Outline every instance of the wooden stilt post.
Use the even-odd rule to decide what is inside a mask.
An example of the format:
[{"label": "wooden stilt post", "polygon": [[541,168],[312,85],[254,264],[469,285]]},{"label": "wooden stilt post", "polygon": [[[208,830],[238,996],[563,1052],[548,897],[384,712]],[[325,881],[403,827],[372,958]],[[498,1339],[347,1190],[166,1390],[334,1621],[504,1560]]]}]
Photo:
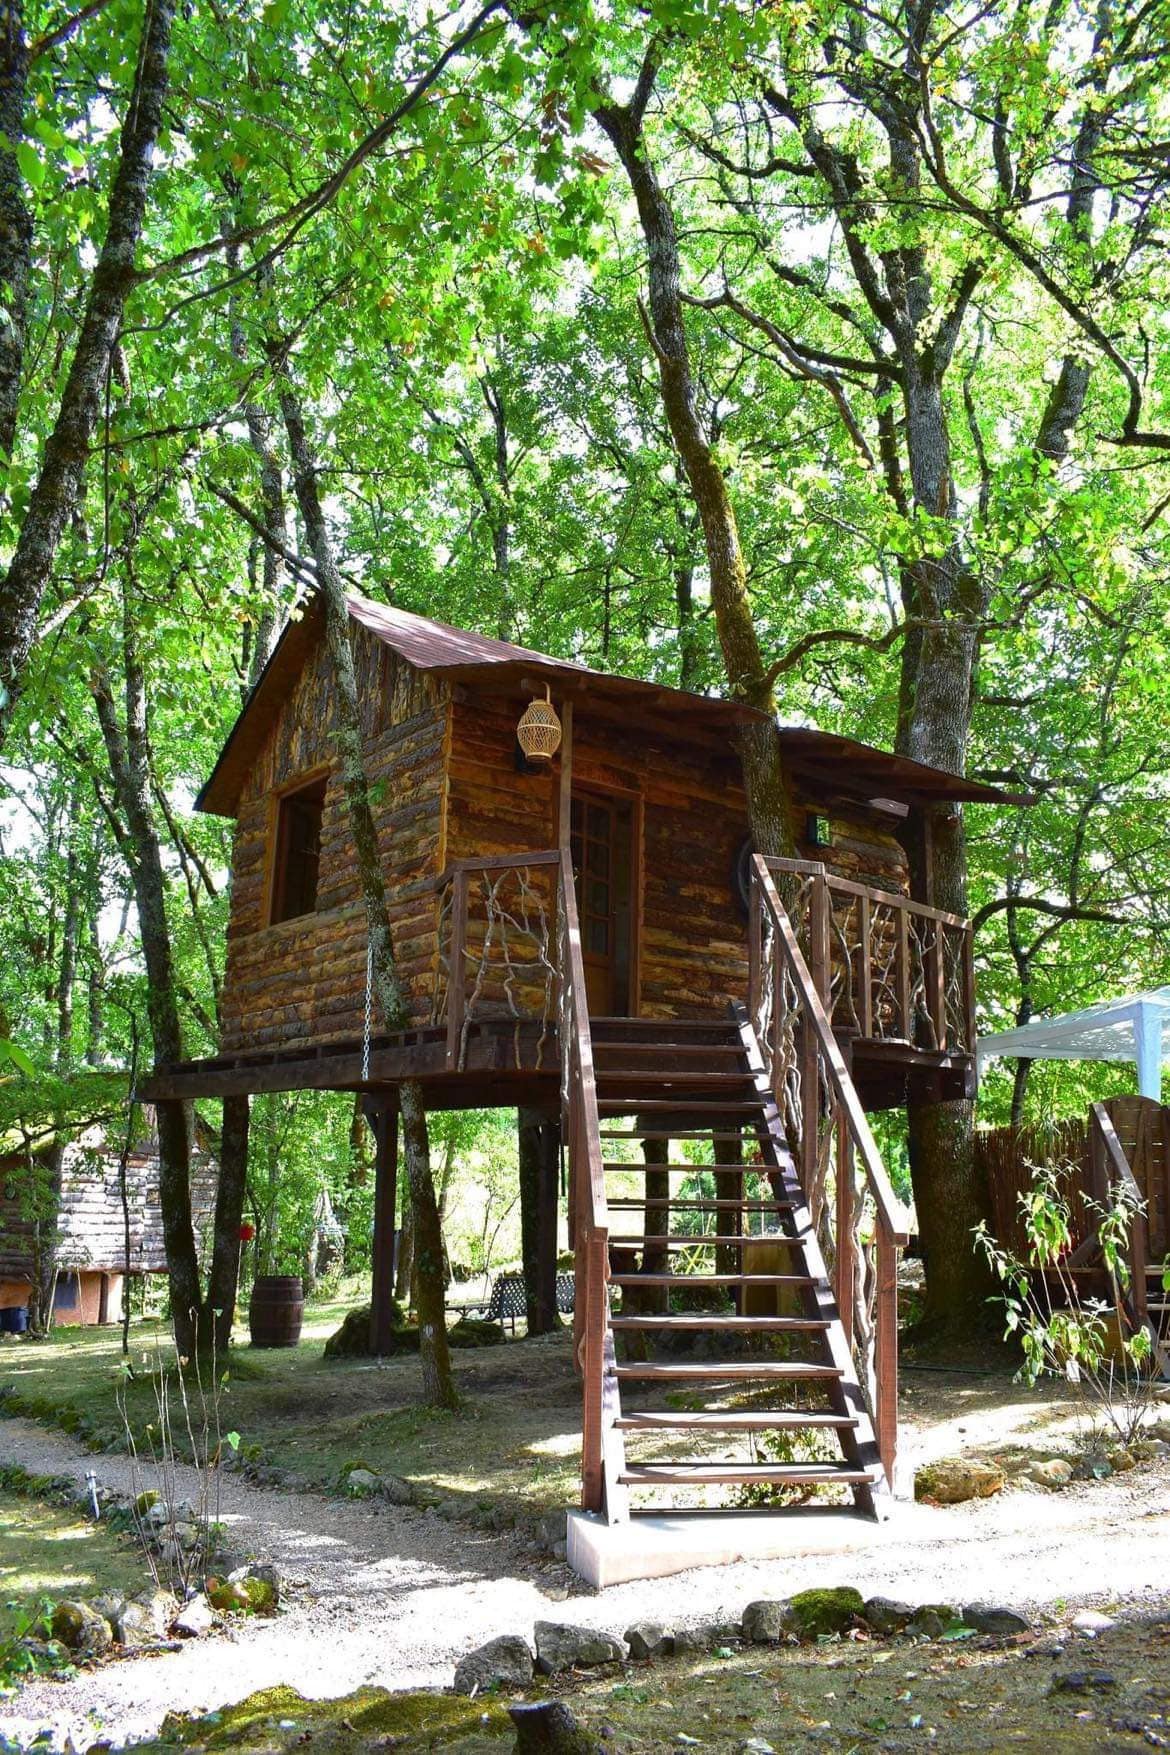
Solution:
[{"label": "wooden stilt post", "polygon": [[540,1174],[538,1208],[538,1300],[545,1329],[550,1331],[558,1326],[556,1293],[560,1155],[560,1114],[549,1114],[541,1127]]},{"label": "wooden stilt post", "polygon": [[371,1351],[380,1357],[392,1348],[394,1282],[394,1231],[398,1144],[398,1116],[396,1104],[380,1102],[367,1110],[375,1135],[375,1194],[372,1245],[371,1329],[370,1336]]}]

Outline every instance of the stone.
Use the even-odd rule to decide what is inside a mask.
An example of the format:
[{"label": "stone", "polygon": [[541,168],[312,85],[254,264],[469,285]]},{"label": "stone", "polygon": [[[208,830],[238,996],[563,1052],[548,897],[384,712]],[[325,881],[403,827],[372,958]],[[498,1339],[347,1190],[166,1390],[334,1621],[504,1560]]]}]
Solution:
[{"label": "stone", "polygon": [[796,1594],[790,1601],[789,1607],[795,1618],[801,1636],[808,1640],[842,1633],[864,1614],[864,1602],[860,1592],[850,1587],[812,1588]]},{"label": "stone", "polygon": [[1104,1671],[1069,1671],[1052,1679],[1051,1692],[1082,1695],[1111,1692],[1117,1685],[1116,1679],[1111,1673]]},{"label": "stone", "polygon": [[[329,1360],[372,1356],[370,1306],[366,1305],[348,1312],[341,1326],[325,1343],[324,1357]],[[392,1306],[392,1325],[387,1354],[417,1352],[419,1347],[419,1332],[417,1326],[410,1325],[401,1306],[395,1301]]]},{"label": "stone", "polygon": [[963,1607],[961,1617],[963,1624],[981,1633],[1006,1637],[1032,1631],[1032,1626],[1027,1617],[1012,1609],[996,1605],[970,1604]]},{"label": "stone", "polygon": [[595,1755],[601,1746],[592,1736],[581,1728],[567,1706],[561,1700],[511,1706],[508,1711],[516,1730],[515,1755]]},{"label": "stone", "polygon": [[145,1518],[150,1511],[159,1503],[160,1495],[156,1490],[148,1489],[138,1494],[134,1501],[134,1510],[139,1518]]},{"label": "stone", "polygon": [[642,1661],[671,1655],[674,1650],[674,1640],[660,1624],[650,1622],[636,1623],[626,1630],[624,1637],[632,1658]]},{"label": "stone", "polygon": [[279,1602],[283,1586],[283,1578],[279,1568],[275,1563],[267,1561],[249,1563],[246,1572],[246,1581],[265,1587],[269,1597],[270,1607],[275,1608]]},{"label": "stone", "polygon": [[355,1467],[348,1471],[345,1482],[347,1492],[359,1496],[364,1496],[378,1491],[381,1485],[379,1477],[370,1470],[363,1467]]},{"label": "stone", "polygon": [[913,1637],[935,1639],[939,1637],[959,1620],[954,1606],[943,1604],[919,1606],[905,1628],[906,1633]]},{"label": "stone", "polygon": [[121,1595],[111,1594],[101,1594],[90,1599],[89,1606],[104,1618],[113,1628],[117,1616],[124,1605],[125,1599]]},{"label": "stone", "polygon": [[145,1610],[154,1635],[160,1637],[167,1632],[178,1609],[177,1599],[168,1591],[151,1587],[139,1595],[134,1601]]},{"label": "stone", "polygon": [[1005,1471],[997,1464],[975,1458],[961,1458],[951,1457],[926,1465],[915,1472],[914,1499],[942,1504],[957,1504],[979,1498],[989,1497],[1002,1490],[1005,1484]]},{"label": "stone", "polygon": [[473,1349],[503,1344],[505,1338],[502,1324],[464,1316],[449,1329],[447,1336],[449,1347]]},{"label": "stone", "polygon": [[743,1637],[740,1624],[733,1621],[713,1621],[686,1628],[675,1629],[673,1637],[675,1655],[703,1652],[738,1642]]},{"label": "stone", "polygon": [[902,1632],[915,1614],[913,1606],[891,1599],[877,1596],[866,1601],[863,1610],[864,1619],[873,1630],[879,1634],[888,1635]]},{"label": "stone", "polygon": [[526,1640],[518,1636],[507,1635],[492,1640],[463,1657],[455,1668],[454,1687],[457,1694],[472,1695],[494,1686],[525,1687],[532,1683],[534,1672],[533,1654]]},{"label": "stone", "polygon": [[1109,1453],[1109,1460],[1114,1472],[1126,1472],[1136,1467],[1138,1459],[1132,1450],[1126,1447],[1119,1447]]},{"label": "stone", "polygon": [[776,1755],[773,1745],[761,1738],[753,1737],[745,1740],[739,1744],[739,1755]]},{"label": "stone", "polygon": [[380,1490],[383,1497],[391,1504],[399,1506],[409,1506],[415,1503],[414,1491],[410,1482],[394,1475],[381,1477]]},{"label": "stone", "polygon": [[91,1658],[103,1655],[113,1643],[113,1630],[105,1617],[87,1603],[64,1598],[55,1605],[50,1623],[52,1638],[79,1657]]},{"label": "stone", "polygon": [[626,1653],[624,1642],[609,1634],[583,1627],[538,1620],[534,1629],[538,1669],[546,1675],[577,1667],[590,1667],[624,1660]]},{"label": "stone", "polygon": [[1027,1478],[1039,1485],[1055,1491],[1060,1490],[1067,1486],[1073,1478],[1073,1467],[1067,1460],[1060,1458],[1038,1459],[1030,1463],[1027,1470]]},{"label": "stone", "polygon": [[789,1601],[758,1600],[749,1604],[744,1611],[741,1623],[741,1636],[746,1642],[756,1644],[778,1644],[788,1637],[797,1637],[800,1625]]},{"label": "stone", "polygon": [[1114,1472],[1112,1464],[1104,1453],[1088,1452],[1078,1458],[1074,1468],[1074,1476],[1079,1479],[1090,1480],[1107,1478]]},{"label": "stone", "polygon": [[191,1638],[203,1636],[210,1631],[214,1624],[214,1613],[206,1595],[197,1592],[180,1610],[173,1623],[173,1630],[178,1635]]},{"label": "stone", "polygon": [[1117,1624],[1113,1617],[1092,1609],[1083,1609],[1073,1616],[1070,1624],[1077,1631],[1094,1634],[1110,1630]]},{"label": "stone", "polygon": [[[172,1510],[168,1503],[158,1495],[154,1494],[144,1514],[144,1521],[150,1526],[157,1529],[166,1525],[172,1521]],[[151,1496],[144,1494],[139,1497],[145,1499]]]},{"label": "stone", "polygon": [[535,1536],[538,1543],[551,1554],[557,1544],[566,1538],[566,1514],[562,1509],[545,1513],[537,1519],[535,1527]]}]

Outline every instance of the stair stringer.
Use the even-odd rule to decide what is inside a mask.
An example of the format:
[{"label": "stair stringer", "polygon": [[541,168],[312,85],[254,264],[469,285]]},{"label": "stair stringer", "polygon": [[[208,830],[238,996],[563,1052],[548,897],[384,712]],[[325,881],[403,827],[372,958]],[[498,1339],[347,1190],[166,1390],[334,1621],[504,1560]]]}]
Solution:
[{"label": "stair stringer", "polygon": [[840,1429],[837,1437],[846,1460],[871,1473],[873,1485],[854,1485],[852,1489],[857,1508],[882,1521],[891,1515],[893,1494],[883,1466],[868,1401],[841,1320],[831,1281],[792,1154],[786,1139],[758,1040],[742,1005],[732,1008],[747,1062],[759,1096],[765,1129],[759,1142],[765,1158],[769,1157],[780,1197],[793,1203],[785,1215],[791,1222],[805,1270],[813,1282],[804,1294],[810,1313],[828,1322],[822,1340],[830,1361],[843,1375],[828,1383],[828,1393],[836,1411],[856,1419],[856,1427]]}]

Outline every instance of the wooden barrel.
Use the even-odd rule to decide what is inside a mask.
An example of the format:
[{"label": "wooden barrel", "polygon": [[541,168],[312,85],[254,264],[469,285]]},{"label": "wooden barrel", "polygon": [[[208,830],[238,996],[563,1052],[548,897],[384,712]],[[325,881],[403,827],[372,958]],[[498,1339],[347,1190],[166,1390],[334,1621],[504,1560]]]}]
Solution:
[{"label": "wooden barrel", "polygon": [[27,1330],[28,1315],[27,1307],[21,1306],[0,1308],[0,1332],[6,1332],[16,1334],[24,1334]]},{"label": "wooden barrel", "polygon": [[302,1282],[299,1276],[260,1276],[254,1282],[249,1308],[249,1325],[252,1346],[261,1347],[291,1347],[299,1344],[304,1306]]}]

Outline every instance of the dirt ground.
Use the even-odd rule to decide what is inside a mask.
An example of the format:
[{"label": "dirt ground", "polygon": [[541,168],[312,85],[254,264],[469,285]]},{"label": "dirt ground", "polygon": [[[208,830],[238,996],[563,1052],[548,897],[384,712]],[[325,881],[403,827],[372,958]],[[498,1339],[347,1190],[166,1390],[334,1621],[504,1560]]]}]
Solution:
[{"label": "dirt ground", "polygon": [[[55,1745],[152,1736],[169,1711],[216,1712],[260,1689],[294,1684],[310,1697],[334,1697],[369,1684],[397,1689],[448,1685],[459,1656],[500,1633],[529,1634],[538,1617],[592,1625],[619,1633],[641,1617],[683,1626],[739,1614],[753,1598],[783,1596],[813,1584],[847,1584],[914,1603],[993,1601],[1028,1610],[1055,1629],[1086,1603],[1120,1616],[1129,1628],[1125,1675],[1107,1697],[1051,1698],[1040,1726],[1015,1726],[1012,1689],[1045,1703],[1054,1661],[1012,1654],[1008,1674],[966,1649],[920,1646],[904,1659],[918,1674],[891,1691],[887,1681],[907,1648],[883,1659],[875,1647],[839,1649],[775,1674],[792,1659],[764,1653],[708,1662],[712,1688],[728,1686],[726,1721],[703,1730],[703,1688],[695,1684],[692,1734],[712,1748],[732,1748],[757,1733],[780,1750],[800,1736],[835,1747],[918,1747],[933,1723],[938,1747],[1131,1747],[1134,1739],[1107,1716],[1133,1714],[1156,1736],[1156,1703],[1132,1704],[1168,1670],[1160,1625],[1170,1603],[1170,1466],[1164,1461],[1057,1493],[1017,1485],[993,1499],[946,1509],[901,1504],[885,1526],[856,1521],[833,1553],[797,1551],[782,1561],[742,1564],[592,1593],[532,1544],[530,1527],[480,1528],[474,1514],[483,1496],[527,1482],[527,1506],[548,1504],[554,1480],[576,1479],[576,1400],[567,1348],[558,1343],[518,1343],[467,1357],[460,1367],[474,1410],[437,1423],[405,1405],[414,1361],[345,1369],[339,1380],[303,1371],[299,1406],[287,1382],[262,1378],[259,1387],[288,1414],[265,1413],[266,1454],[295,1455],[293,1438],[388,1471],[407,1472],[406,1462],[452,1487],[443,1511],[365,1503],[227,1477],[222,1512],[232,1547],[278,1561],[288,1582],[287,1606],[275,1620],[235,1627],[162,1657],[126,1659],[60,1683],[37,1681],[0,1710],[0,1731],[26,1739],[47,1727]],[[1065,1395],[1026,1391],[1004,1371],[910,1368],[902,1373],[902,1467],[907,1483],[917,1463],[945,1454],[1051,1454],[1071,1442],[1074,1410]],[[132,1484],[125,1456],[94,1455],[69,1436],[11,1416],[0,1420],[0,1462],[81,1478],[90,1466],[111,1487]],[[629,1724],[624,1747],[676,1747],[654,1728],[655,1703],[691,1686],[676,1666],[669,1687],[636,1672],[580,1685],[587,1710]],[[382,1421],[413,1419],[414,1449],[386,1446]],[[833,1712],[817,1704],[832,1689],[853,1714],[838,1743]],[[839,1688],[824,1680],[837,1656],[853,1666]],[[346,1425],[345,1437],[308,1430],[332,1417]],[[886,1730],[864,1726],[884,1713]],[[402,1397],[396,1416],[383,1399]]]}]

